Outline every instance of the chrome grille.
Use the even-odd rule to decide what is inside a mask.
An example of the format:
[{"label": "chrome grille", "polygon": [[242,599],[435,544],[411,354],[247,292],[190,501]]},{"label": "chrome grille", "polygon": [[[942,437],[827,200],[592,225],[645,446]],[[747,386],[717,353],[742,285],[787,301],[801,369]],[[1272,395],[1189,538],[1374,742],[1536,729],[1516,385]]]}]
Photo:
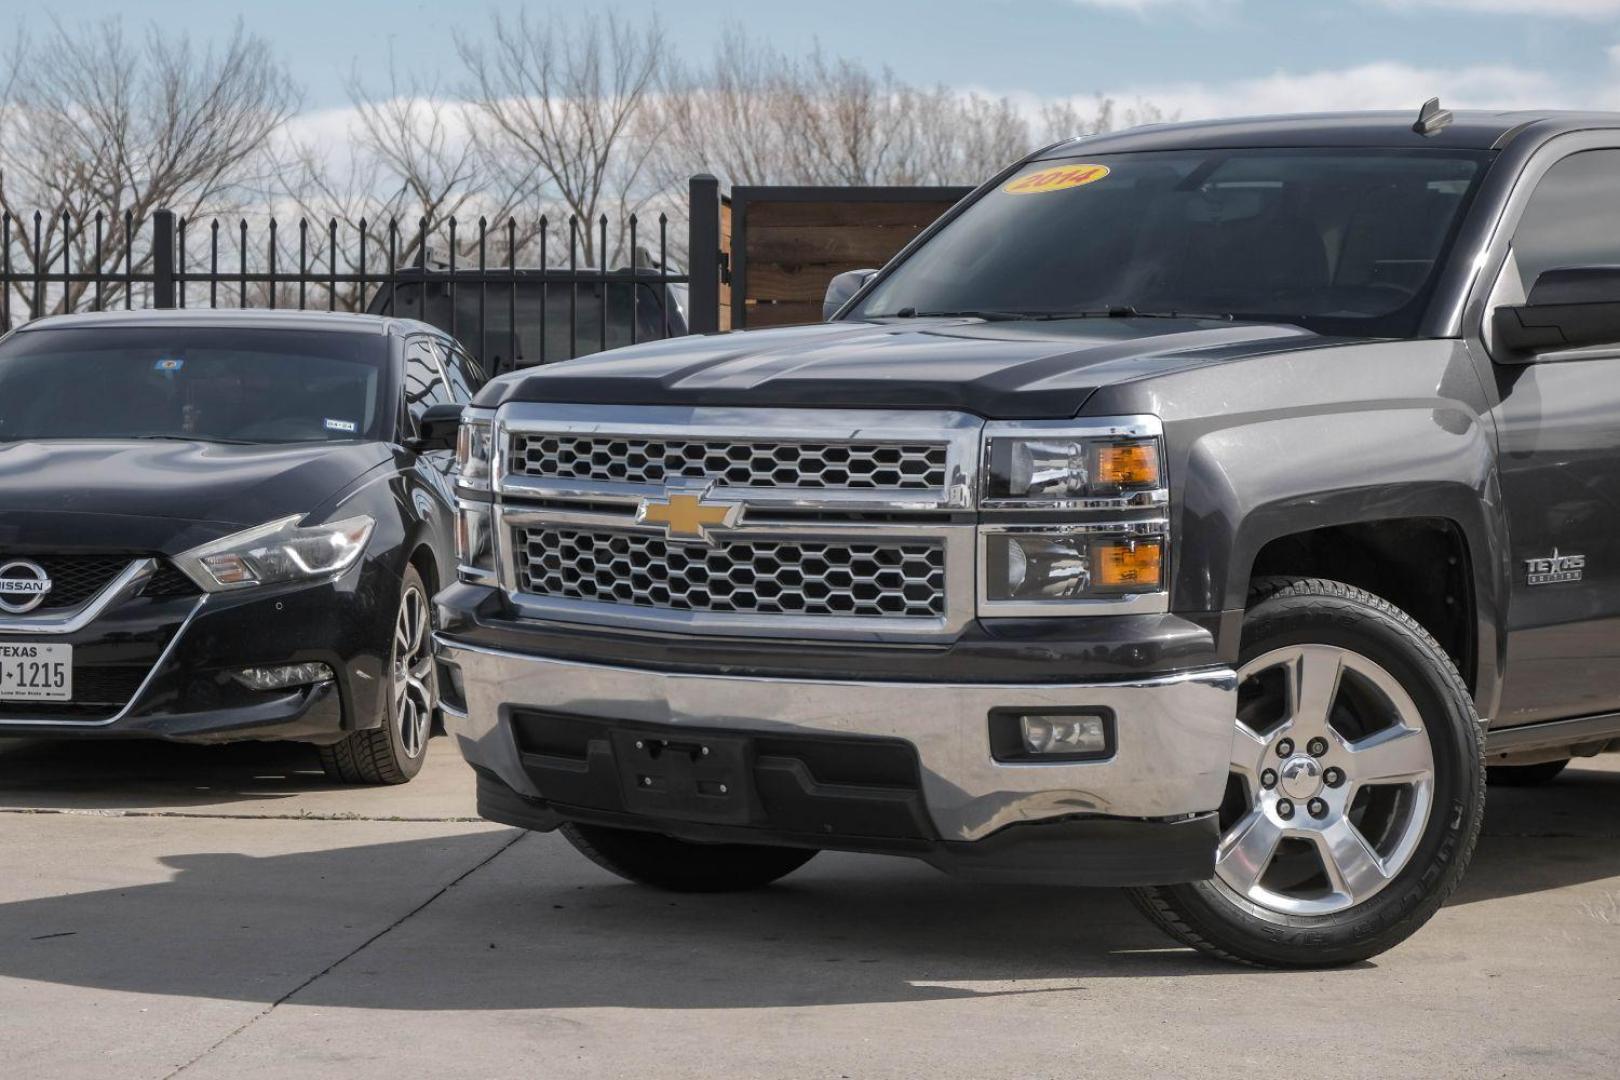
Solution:
[{"label": "chrome grille", "polygon": [[511,474],[539,478],[656,485],[673,480],[710,480],[720,487],[885,490],[938,490],[946,485],[948,448],[945,443],[695,440],[590,434],[515,433],[507,465]]},{"label": "chrome grille", "polygon": [[625,531],[526,525],[512,531],[519,590],[535,596],[678,611],[751,614],[940,617],[946,612],[944,543],[936,540],[903,541],[783,540],[750,539],[725,542],[715,546],[673,543],[658,535]]}]

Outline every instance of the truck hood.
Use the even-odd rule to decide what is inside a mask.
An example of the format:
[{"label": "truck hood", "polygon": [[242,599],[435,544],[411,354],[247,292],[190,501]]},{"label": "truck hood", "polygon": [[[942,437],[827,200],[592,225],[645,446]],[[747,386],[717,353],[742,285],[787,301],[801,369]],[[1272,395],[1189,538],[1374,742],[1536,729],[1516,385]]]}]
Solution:
[{"label": "truck hood", "polygon": [[477,405],[494,406],[508,401],[773,407],[932,408],[961,410],[991,418],[1058,419],[1075,416],[1097,387],[1208,362],[1318,346],[1328,341],[1298,326],[1191,319],[1084,319],[992,322],[956,318],[845,322],[680,338],[621,349],[496,379],[478,396]]},{"label": "truck hood", "polygon": [[26,441],[0,444],[0,551],[18,548],[133,550],[171,554],[220,535],[296,513],[306,513],[364,473],[390,459],[390,450],[380,443],[344,443],[255,446],[224,445],[201,442],[96,439]]}]

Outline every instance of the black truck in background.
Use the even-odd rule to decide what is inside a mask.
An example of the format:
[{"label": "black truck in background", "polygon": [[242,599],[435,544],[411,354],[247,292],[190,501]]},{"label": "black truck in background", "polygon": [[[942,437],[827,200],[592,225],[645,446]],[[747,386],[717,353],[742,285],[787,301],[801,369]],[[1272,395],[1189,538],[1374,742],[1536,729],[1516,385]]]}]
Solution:
[{"label": "black truck in background", "polygon": [[1129,886],[1145,914],[1179,940],[1225,958],[1286,967],[1346,964],[1394,946],[1434,914],[1464,873],[1482,818],[1487,777],[1534,782],[1620,738],[1620,115],[1443,112],[1433,102],[1418,114],[1350,114],[1162,125],[1061,143],[1030,156],[977,190],[883,269],[835,281],[829,323],[661,343],[493,380],[464,413],[460,453],[461,579],[437,597],[450,731],[475,769],[486,818],[564,833],[583,853],[622,876],[669,889],[712,890],[765,885],[826,848],[907,854],[966,877]]},{"label": "black truck in background", "polygon": [[640,257],[635,268],[611,270],[530,268],[444,271],[403,268],[376,288],[366,307],[369,314],[423,321],[453,336],[493,374],[562,361],[629,345],[680,336],[687,332],[686,310],[687,286],[683,283],[663,283]]}]

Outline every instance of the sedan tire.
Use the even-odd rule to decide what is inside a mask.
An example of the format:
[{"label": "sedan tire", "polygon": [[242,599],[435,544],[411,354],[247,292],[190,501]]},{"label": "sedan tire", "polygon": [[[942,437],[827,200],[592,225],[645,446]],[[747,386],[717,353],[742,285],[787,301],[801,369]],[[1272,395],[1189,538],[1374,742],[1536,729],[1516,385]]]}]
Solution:
[{"label": "sedan tire", "polygon": [[345,784],[402,784],[414,778],[422,767],[439,700],[431,637],[430,604],[426,587],[415,567],[407,567],[402,580],[400,598],[388,651],[389,658],[387,691],[382,698],[380,723],[371,729],[356,731],[338,743],[320,748],[320,760],[328,779]]}]

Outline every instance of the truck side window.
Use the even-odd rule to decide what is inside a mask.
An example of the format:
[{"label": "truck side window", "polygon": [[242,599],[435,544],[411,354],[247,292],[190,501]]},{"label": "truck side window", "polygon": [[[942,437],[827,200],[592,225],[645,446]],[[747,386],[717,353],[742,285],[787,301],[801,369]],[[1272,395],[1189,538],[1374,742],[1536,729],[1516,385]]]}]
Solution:
[{"label": "truck side window", "polygon": [[406,344],[404,383],[406,406],[414,423],[428,407],[437,404],[451,403],[457,400],[446,381],[441,360],[434,346],[426,338],[414,338]]},{"label": "truck side window", "polygon": [[1512,247],[1526,296],[1539,275],[1550,269],[1598,266],[1620,266],[1620,150],[1596,150],[1576,153],[1556,163],[1538,183],[1514,235]]}]

